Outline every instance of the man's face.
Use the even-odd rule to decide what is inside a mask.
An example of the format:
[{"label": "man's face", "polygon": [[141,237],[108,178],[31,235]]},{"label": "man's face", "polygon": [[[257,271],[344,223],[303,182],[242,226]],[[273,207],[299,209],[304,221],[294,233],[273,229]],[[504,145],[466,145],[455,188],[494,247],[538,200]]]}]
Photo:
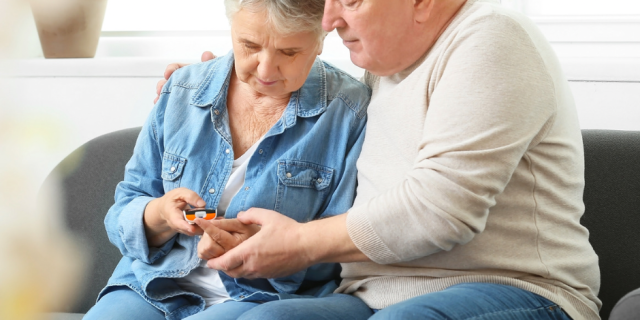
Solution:
[{"label": "man's face", "polygon": [[382,76],[389,75],[400,71],[409,66],[414,61],[406,61],[415,57],[415,36],[413,0],[326,0],[323,22],[323,27],[327,32],[336,29],[344,44],[350,51],[350,56],[353,63],[358,66],[365,69],[374,74]]}]

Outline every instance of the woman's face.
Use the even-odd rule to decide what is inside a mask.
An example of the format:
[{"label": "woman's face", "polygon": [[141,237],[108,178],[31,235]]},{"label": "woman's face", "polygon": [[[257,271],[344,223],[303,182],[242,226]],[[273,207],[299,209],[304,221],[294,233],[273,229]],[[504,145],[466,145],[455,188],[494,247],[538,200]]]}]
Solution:
[{"label": "woman's face", "polygon": [[235,62],[235,69],[237,77],[256,91],[267,96],[277,96],[286,95],[299,89],[304,83],[318,54],[322,52],[322,43],[318,41],[318,35],[312,32],[303,32],[286,35],[277,34],[266,22],[266,14],[262,12],[256,13],[241,9],[235,16],[231,25],[231,29]]}]

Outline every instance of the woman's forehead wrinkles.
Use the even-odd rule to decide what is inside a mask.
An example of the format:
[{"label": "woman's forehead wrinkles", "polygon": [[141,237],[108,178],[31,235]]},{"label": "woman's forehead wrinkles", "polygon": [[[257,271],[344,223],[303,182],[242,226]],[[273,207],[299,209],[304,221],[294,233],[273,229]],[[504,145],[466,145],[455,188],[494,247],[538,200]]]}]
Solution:
[{"label": "woman's forehead wrinkles", "polygon": [[306,43],[307,35],[300,34],[300,37],[294,38],[299,35],[294,34],[294,35],[281,36],[277,35],[266,35],[265,32],[236,32],[237,41],[247,44],[253,44],[263,46],[267,46],[272,45],[275,49],[282,50],[286,50],[299,51],[303,50],[311,45],[311,43]]}]

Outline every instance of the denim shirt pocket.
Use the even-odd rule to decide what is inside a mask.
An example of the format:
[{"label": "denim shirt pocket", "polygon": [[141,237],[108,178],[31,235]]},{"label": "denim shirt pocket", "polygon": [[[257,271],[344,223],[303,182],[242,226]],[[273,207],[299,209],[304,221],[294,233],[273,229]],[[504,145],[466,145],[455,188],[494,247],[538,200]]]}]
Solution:
[{"label": "denim shirt pocket", "polygon": [[187,159],[182,157],[165,152],[163,156],[161,175],[165,192],[167,192],[177,188],[180,186],[180,182],[182,175]]},{"label": "denim shirt pocket", "polygon": [[277,169],[278,185],[275,207],[275,211],[282,213],[300,222],[306,222],[316,218],[315,214],[319,213],[324,206],[331,189],[332,179],[335,169],[306,161],[292,160],[279,160]]}]

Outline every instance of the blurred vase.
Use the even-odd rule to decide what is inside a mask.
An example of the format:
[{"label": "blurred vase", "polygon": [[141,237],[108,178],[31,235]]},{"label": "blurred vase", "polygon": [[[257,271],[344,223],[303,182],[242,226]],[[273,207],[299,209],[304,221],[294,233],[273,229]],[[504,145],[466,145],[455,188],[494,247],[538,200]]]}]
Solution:
[{"label": "blurred vase", "polygon": [[106,9],[107,0],[30,0],[30,2],[40,41],[45,58],[91,58],[95,56]]}]

